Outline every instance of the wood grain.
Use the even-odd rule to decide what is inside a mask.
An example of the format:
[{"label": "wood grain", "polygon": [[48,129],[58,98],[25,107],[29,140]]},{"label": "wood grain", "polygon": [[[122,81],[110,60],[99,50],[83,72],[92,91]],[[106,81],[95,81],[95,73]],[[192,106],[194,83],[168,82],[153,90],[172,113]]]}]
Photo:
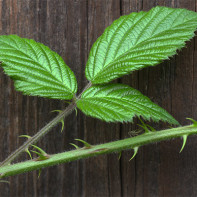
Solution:
[{"label": "wood grain", "polygon": [[[89,197],[96,196],[111,196],[152,197],[156,196],[167,197],[197,197],[197,170],[196,166],[197,160],[196,137],[190,137],[183,152],[179,155],[179,150],[181,146],[181,139],[142,147],[134,160],[128,161],[133,151],[124,152],[119,161],[117,154],[107,155],[48,168],[43,170],[38,180],[38,171],[9,178],[10,184],[0,183],[0,196],[10,197],[33,196],[37,197],[48,196],[85,196]],[[184,8],[196,11],[196,0],[83,0],[0,0],[0,34],[17,34],[23,37],[32,38],[45,44],[60,54],[76,75],[78,80],[79,92],[87,83],[84,75],[84,71],[89,51],[93,43],[102,33],[107,26],[120,16],[134,11],[147,10],[157,5]],[[187,48],[180,51],[178,55],[156,67],[143,70],[122,78],[118,82],[126,83],[138,89],[168,111],[184,125],[190,122],[184,118],[191,117],[197,120],[197,66],[197,43],[195,39],[187,43]],[[32,135],[56,115],[49,112],[55,109],[64,109],[66,104],[60,101],[24,96],[20,93],[15,91],[12,81],[0,71],[0,137],[0,161],[4,158],[25,140],[17,137],[22,134]],[[129,124],[109,124],[85,116],[79,111],[77,117],[74,113],[66,118],[64,132],[60,133],[61,125],[56,126],[38,145],[50,153],[54,153],[72,149],[69,143],[73,143],[75,138],[84,139],[93,144],[111,141],[129,136],[128,132],[137,126]],[[163,124],[154,125],[158,128],[167,127]],[[18,159],[21,160],[29,157],[25,154]]]}]

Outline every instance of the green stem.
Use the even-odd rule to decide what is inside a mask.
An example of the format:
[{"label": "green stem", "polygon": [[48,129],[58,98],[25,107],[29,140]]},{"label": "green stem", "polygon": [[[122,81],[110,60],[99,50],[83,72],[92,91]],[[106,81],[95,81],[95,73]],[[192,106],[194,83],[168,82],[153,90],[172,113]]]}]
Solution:
[{"label": "green stem", "polygon": [[15,160],[20,154],[24,152],[28,149],[30,145],[34,144],[38,141],[44,136],[56,125],[64,118],[70,114],[76,107],[76,100],[80,98],[83,92],[87,89],[92,85],[90,81],[83,90],[67,108],[61,113],[52,120],[44,127],[32,137],[31,137],[20,147],[16,150],[10,155],[2,162],[0,163],[0,167],[7,166],[5,165],[11,164],[11,162]]},{"label": "green stem", "polygon": [[47,167],[76,160],[94,156],[99,155],[106,154],[114,152],[119,152],[123,150],[129,149],[133,149],[148,144],[161,141],[190,135],[197,134],[197,127],[191,126],[187,126],[169,129],[163,130],[162,131],[145,133],[141,135],[134,137],[116,141],[98,145],[87,147],[82,148],[58,154],[50,155],[48,159],[42,161],[38,161],[37,159],[27,161],[11,165],[3,166],[5,167],[0,167],[0,178],[2,178],[35,170]]},{"label": "green stem", "polygon": [[51,130],[55,125],[59,123],[61,119],[67,116],[75,109],[76,105],[77,104],[71,103],[64,111],[57,116],[44,127],[32,137],[31,137],[21,146],[5,159],[4,161],[0,163],[0,167],[7,166],[5,165],[11,164],[12,161],[17,158],[20,154],[24,152],[28,149],[30,145],[34,144]]}]

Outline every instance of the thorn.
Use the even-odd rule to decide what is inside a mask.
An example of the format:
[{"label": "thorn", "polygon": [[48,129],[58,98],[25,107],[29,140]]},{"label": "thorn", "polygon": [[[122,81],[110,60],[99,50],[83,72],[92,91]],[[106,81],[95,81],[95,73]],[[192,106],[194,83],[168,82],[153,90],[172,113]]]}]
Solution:
[{"label": "thorn", "polygon": [[35,153],[36,154],[41,157],[42,157],[44,156],[40,153],[36,151],[31,150],[31,152]]},{"label": "thorn", "polygon": [[183,143],[181,149],[179,153],[181,153],[184,148],[186,144],[187,138],[188,136],[187,135],[183,135]]},{"label": "thorn", "polygon": [[83,143],[86,148],[91,148],[92,146],[88,143],[83,140],[79,139],[75,139],[75,140]]},{"label": "thorn", "polygon": [[69,144],[73,146],[77,149],[79,149],[79,148],[76,144],[70,143]]},{"label": "thorn", "polygon": [[62,125],[61,132],[62,134],[64,127],[64,119],[61,120]]},{"label": "thorn", "polygon": [[45,160],[50,158],[50,156],[43,150],[37,146],[35,145],[30,145],[32,146],[39,151],[40,151],[40,153],[36,151],[31,150],[31,152],[32,152],[38,155],[40,157],[36,159],[36,161],[40,161]]},{"label": "thorn", "polygon": [[43,155],[35,151],[30,150],[32,151],[30,152],[36,153],[39,157],[33,160],[36,161],[41,161],[49,159],[51,157],[48,155]]},{"label": "thorn", "polygon": [[75,109],[76,115],[77,117],[78,112],[76,107]]},{"label": "thorn", "polygon": [[146,127],[148,126],[142,126],[144,125],[137,124],[138,126],[144,129],[145,133],[149,133],[150,132],[148,128]]},{"label": "thorn", "polygon": [[28,135],[21,135],[18,137],[25,137],[29,139],[32,137]]},{"label": "thorn", "polygon": [[[61,133],[63,132],[64,126],[64,118],[62,118],[59,122],[63,123],[62,124]],[[59,112],[59,114],[63,112],[62,110],[54,110],[50,112]]]},{"label": "thorn", "polygon": [[185,118],[193,122],[194,123],[190,126],[194,127],[197,127],[197,121],[191,118]]},{"label": "thorn", "polygon": [[39,152],[43,155],[47,155],[47,153],[43,150],[37,146],[35,145],[30,145],[32,146],[39,151],[41,151]]},{"label": "thorn", "polygon": [[30,151],[29,152],[28,148],[24,151],[27,152],[31,159],[32,161],[32,157]]},{"label": "thorn", "polygon": [[137,153],[139,148],[138,147],[134,147],[133,151],[134,149],[134,154],[133,155],[130,159],[129,161],[130,161],[135,157]]},{"label": "thorn", "polygon": [[50,112],[54,113],[52,112],[57,112],[61,113],[63,111],[61,110],[53,110]]},{"label": "thorn", "polygon": [[119,152],[118,159],[119,161],[121,159],[122,153],[123,152]]},{"label": "thorn", "polygon": [[38,180],[40,177],[42,169],[40,167],[38,174]]},{"label": "thorn", "polygon": [[153,132],[155,132],[157,130],[155,129],[149,125],[147,123],[146,126],[150,128],[149,132],[151,130]]},{"label": "thorn", "polygon": [[145,133],[149,133],[150,131],[147,126],[147,124],[145,124],[139,117],[139,119],[142,124],[143,125],[137,124],[137,125],[143,128],[145,132]]}]

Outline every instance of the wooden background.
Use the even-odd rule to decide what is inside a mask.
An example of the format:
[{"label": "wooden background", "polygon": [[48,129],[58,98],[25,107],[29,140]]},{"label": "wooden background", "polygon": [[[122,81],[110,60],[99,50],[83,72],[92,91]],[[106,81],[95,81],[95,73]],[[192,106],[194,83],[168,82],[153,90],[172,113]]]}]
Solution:
[{"label": "wooden background", "polygon": [[[180,139],[141,147],[139,152],[135,159],[129,162],[132,151],[124,152],[119,161],[117,154],[107,155],[48,168],[43,170],[38,180],[38,171],[9,178],[10,184],[0,183],[0,196],[18,197],[23,196],[57,196],[68,197],[85,196],[89,197],[98,196],[103,197],[107,196],[154,197],[197,197],[197,191],[197,136],[189,137],[186,147],[180,155],[179,151],[182,143]],[[0,34],[16,34],[42,42],[60,54],[76,75],[80,91],[87,83],[84,75],[84,71],[89,51],[93,43],[102,33],[107,26],[111,24],[114,19],[134,11],[147,10],[157,5],[190,9],[195,11],[197,3],[195,0],[0,0]],[[183,125],[188,124],[187,117],[197,118],[197,76],[196,39],[193,39],[177,56],[153,68],[148,68],[125,77],[118,81],[131,85],[138,89],[172,114]],[[65,109],[65,103],[60,101],[24,96],[20,93],[15,91],[11,80],[3,74],[1,68],[0,78],[0,161],[25,141],[18,135],[25,134],[32,135],[56,115],[49,112],[55,109]],[[72,149],[69,144],[76,138],[86,139],[91,144],[101,143],[127,137],[129,132],[134,127],[129,124],[108,124],[85,116],[79,111],[77,118],[74,113],[66,119],[64,132],[60,134],[60,124],[38,144],[50,154]],[[22,159],[29,158],[24,154]],[[152,124],[158,128],[163,126]]]}]

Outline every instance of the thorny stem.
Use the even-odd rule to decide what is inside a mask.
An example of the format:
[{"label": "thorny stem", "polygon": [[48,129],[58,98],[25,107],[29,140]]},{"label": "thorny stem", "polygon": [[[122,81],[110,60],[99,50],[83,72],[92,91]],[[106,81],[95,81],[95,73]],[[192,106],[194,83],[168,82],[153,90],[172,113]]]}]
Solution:
[{"label": "thorny stem", "polygon": [[91,157],[98,155],[106,154],[114,152],[120,152],[127,149],[135,149],[136,147],[140,147],[144,145],[165,140],[186,136],[194,134],[197,134],[197,127],[192,125],[187,126],[169,129],[164,130],[156,132],[150,132],[134,137],[116,141],[103,144],[80,148],[78,149],[66,152],[50,155],[48,159],[42,161],[38,161],[37,159],[26,161],[19,163],[5,166],[0,168],[0,178],[2,178],[19,174],[51,166],[76,160]]},{"label": "thorny stem", "polygon": [[34,144],[45,135],[57,124],[58,124],[61,119],[67,116],[73,111],[77,104],[71,103],[66,109],[52,120],[38,132],[32,137],[31,137],[21,146],[3,161],[0,165],[0,167],[4,166],[9,164],[23,152],[25,152],[25,151],[30,145]]},{"label": "thorny stem", "polygon": [[5,165],[11,164],[11,162],[17,158],[20,154],[24,152],[28,149],[30,145],[34,144],[38,141],[44,136],[56,125],[64,118],[70,114],[76,107],[76,100],[80,99],[81,96],[83,92],[91,86],[91,82],[89,82],[82,92],[77,96],[75,101],[74,101],[61,113],[52,120],[45,126],[33,136],[30,138],[21,146],[10,155],[2,162],[0,163],[0,167],[7,166]]}]

